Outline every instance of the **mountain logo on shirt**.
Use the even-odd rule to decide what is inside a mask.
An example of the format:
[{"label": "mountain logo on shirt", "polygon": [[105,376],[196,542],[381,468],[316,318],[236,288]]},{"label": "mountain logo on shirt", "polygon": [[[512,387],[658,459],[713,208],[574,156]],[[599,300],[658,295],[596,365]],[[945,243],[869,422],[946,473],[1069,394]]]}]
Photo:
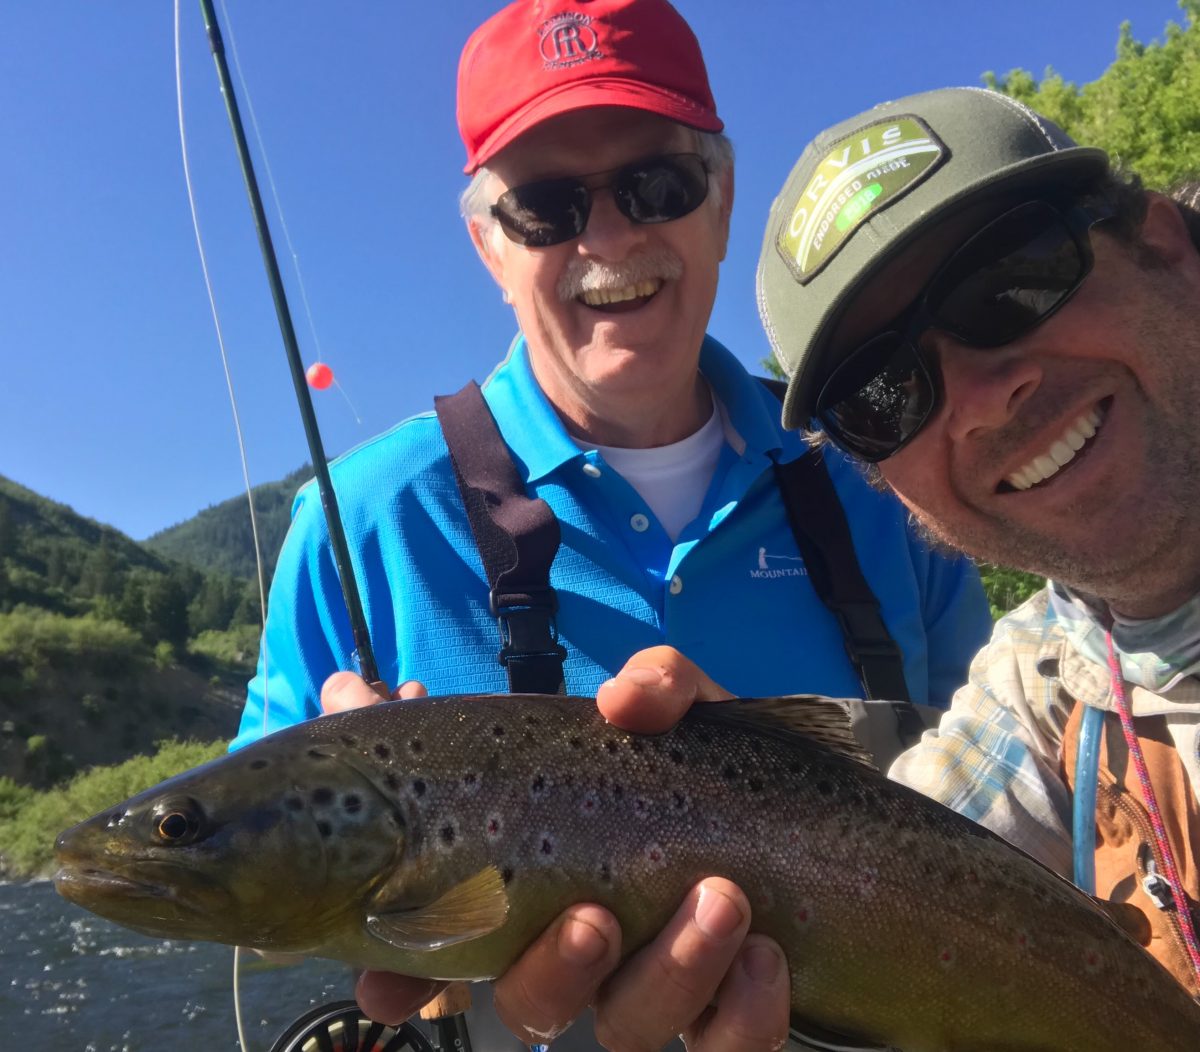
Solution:
[{"label": "mountain logo on shirt", "polygon": [[801,557],[795,556],[771,554],[765,547],[758,547],[757,566],[750,571],[750,576],[755,579],[772,579],[784,577],[796,577],[807,576],[808,572]]}]

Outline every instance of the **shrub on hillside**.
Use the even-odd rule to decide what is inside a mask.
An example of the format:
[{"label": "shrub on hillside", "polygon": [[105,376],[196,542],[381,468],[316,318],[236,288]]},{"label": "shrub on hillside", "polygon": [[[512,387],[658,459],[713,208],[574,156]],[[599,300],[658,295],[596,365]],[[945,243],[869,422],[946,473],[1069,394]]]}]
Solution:
[{"label": "shrub on hillside", "polygon": [[994,620],[1018,606],[1043,587],[1046,579],[1023,571],[1002,567],[987,563],[979,563],[979,569],[992,614]]},{"label": "shrub on hillside", "polygon": [[242,672],[253,671],[258,656],[260,625],[240,625],[225,631],[205,630],[187,644],[189,652],[206,658],[224,667]]},{"label": "shrub on hillside", "polygon": [[134,671],[145,659],[145,646],[137,634],[121,623],[92,616],[70,617],[43,609],[19,606],[7,613],[0,613],[0,659],[15,662],[34,675],[53,666],[90,670],[102,675],[119,676]]}]

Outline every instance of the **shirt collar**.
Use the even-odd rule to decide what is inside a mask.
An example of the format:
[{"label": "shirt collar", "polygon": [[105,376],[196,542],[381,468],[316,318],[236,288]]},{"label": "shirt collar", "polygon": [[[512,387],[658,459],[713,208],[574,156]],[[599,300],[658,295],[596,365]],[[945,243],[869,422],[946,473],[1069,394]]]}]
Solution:
[{"label": "shirt collar", "polygon": [[[534,484],[583,453],[568,432],[534,376],[524,335],[515,337],[506,356],[483,384],[483,394],[514,457],[520,477]],[[742,458],[771,457],[782,449],[779,431],[763,398],[760,385],[746,371],[731,352],[714,339],[706,336],[700,353],[700,370],[712,387],[728,442]]]}]

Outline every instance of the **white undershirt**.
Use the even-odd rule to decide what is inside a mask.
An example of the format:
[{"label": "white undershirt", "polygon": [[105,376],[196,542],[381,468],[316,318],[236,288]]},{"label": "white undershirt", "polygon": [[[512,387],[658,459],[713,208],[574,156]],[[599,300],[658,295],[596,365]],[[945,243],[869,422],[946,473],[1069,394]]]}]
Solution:
[{"label": "white undershirt", "polygon": [[608,465],[625,479],[645,501],[672,541],[676,541],[681,531],[699,512],[716,469],[725,437],[721,415],[714,407],[708,421],[697,431],[679,442],[654,448],[624,448],[594,445]]}]

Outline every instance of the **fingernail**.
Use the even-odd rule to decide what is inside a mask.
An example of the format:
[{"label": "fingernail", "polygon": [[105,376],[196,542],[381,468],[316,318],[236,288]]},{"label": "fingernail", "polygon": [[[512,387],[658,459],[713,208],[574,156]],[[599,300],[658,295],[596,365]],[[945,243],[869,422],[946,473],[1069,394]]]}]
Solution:
[{"label": "fingernail", "polygon": [[703,933],[711,938],[724,940],[733,934],[743,921],[743,913],[734,901],[719,891],[705,886],[701,886],[694,916],[696,925]]},{"label": "fingernail", "polygon": [[609,946],[608,939],[595,927],[582,920],[570,919],[563,924],[559,933],[557,943],[559,951],[566,960],[574,964],[586,966],[595,964],[606,954]]},{"label": "fingernail", "polygon": [[663,674],[661,669],[643,666],[638,666],[631,668],[623,669],[616,678],[620,680],[640,686],[650,687],[660,685],[663,680]]},{"label": "fingernail", "polygon": [[743,970],[752,981],[763,983],[775,982],[780,973],[783,963],[779,954],[773,946],[761,943],[748,946],[741,955],[740,959]]}]

